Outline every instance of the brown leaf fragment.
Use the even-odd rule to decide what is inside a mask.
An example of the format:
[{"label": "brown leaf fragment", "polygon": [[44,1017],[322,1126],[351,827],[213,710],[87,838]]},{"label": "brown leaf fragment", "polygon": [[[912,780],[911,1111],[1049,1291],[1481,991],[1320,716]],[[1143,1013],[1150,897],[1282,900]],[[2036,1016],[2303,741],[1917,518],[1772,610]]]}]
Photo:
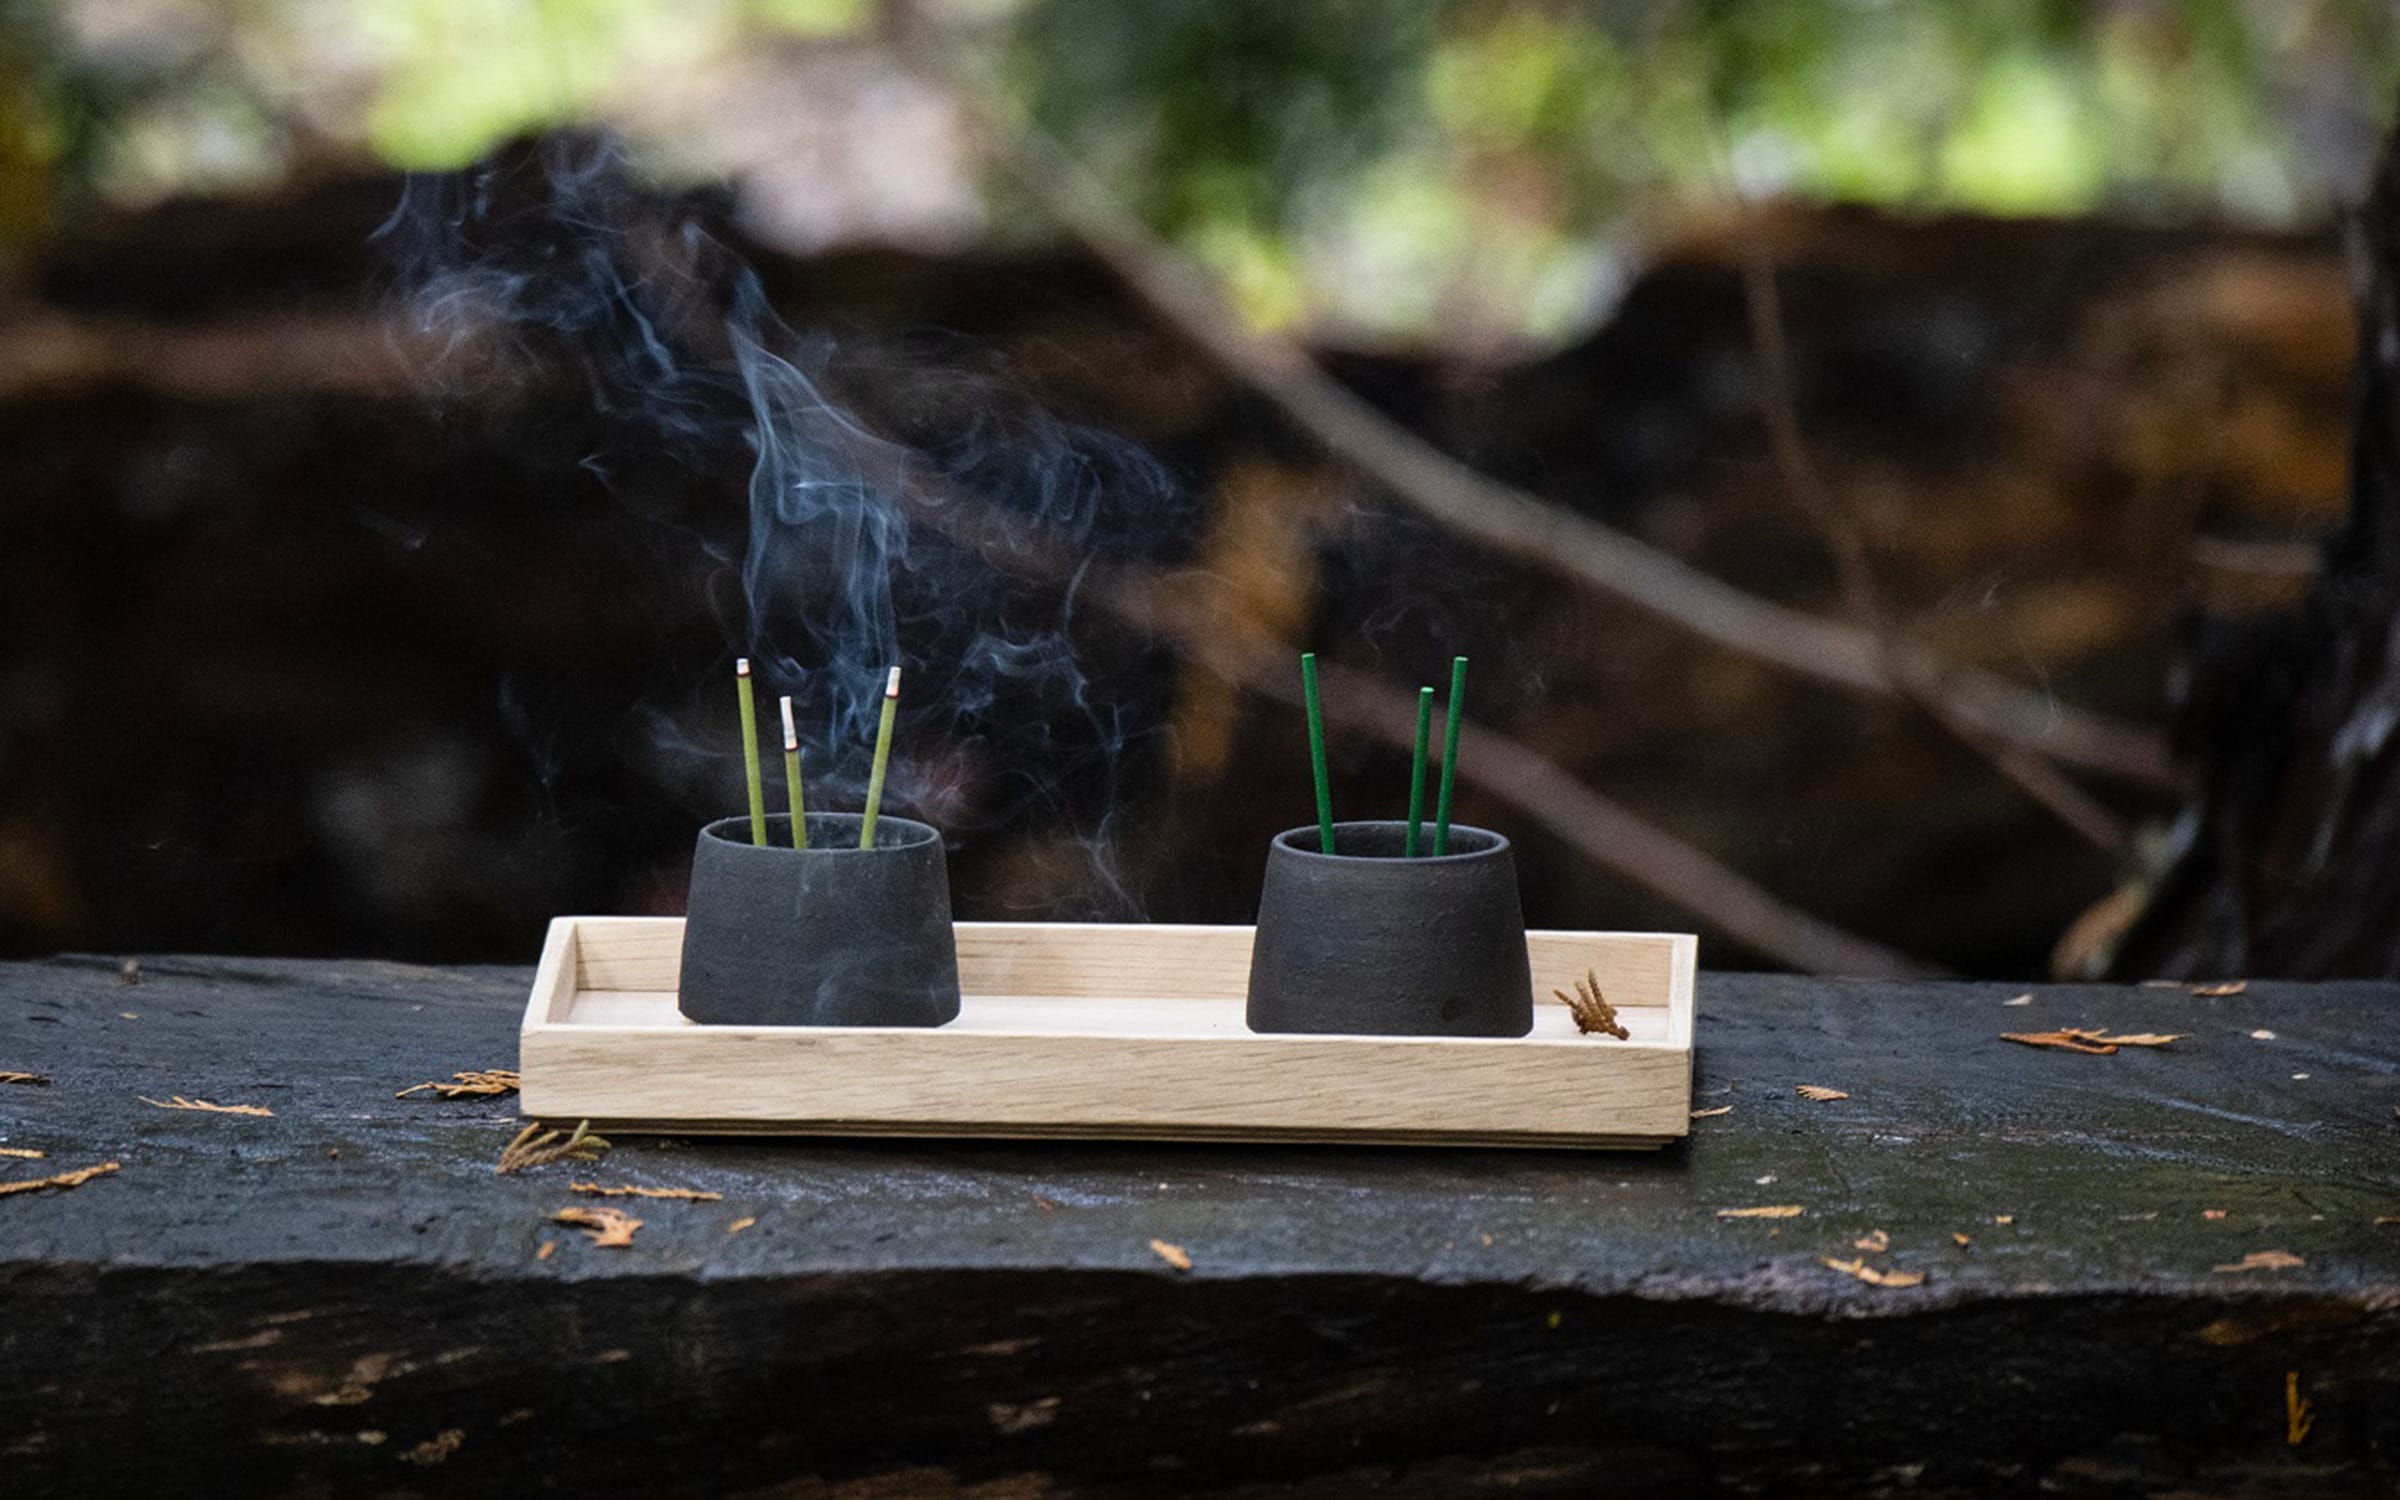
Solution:
[{"label": "brown leaf fragment", "polygon": [[466,1435],[463,1429],[452,1428],[443,1430],[432,1437],[403,1451],[399,1456],[405,1462],[424,1467],[438,1466],[456,1453],[463,1444]]},{"label": "brown leaf fragment", "polygon": [[520,1076],[517,1070],[493,1069],[453,1073],[451,1082],[427,1081],[398,1091],[393,1097],[402,1098],[429,1091],[446,1100],[475,1097],[494,1097],[516,1092],[520,1087]]},{"label": "brown leaf fragment", "polygon": [[1596,979],[1596,969],[1588,969],[1585,978],[1576,981],[1574,994],[1555,988],[1553,992],[1568,1008],[1581,1034],[1604,1034],[1621,1040],[1630,1038],[1630,1031],[1619,1021],[1615,1007],[1606,1000]]},{"label": "brown leaf fragment", "polygon": [[2223,1209],[2203,1209],[2202,1218],[2209,1220],[2221,1220],[2227,1217],[2227,1211]]},{"label": "brown leaf fragment", "polygon": [[30,1192],[46,1189],[72,1189],[97,1177],[117,1172],[121,1168],[119,1162],[111,1161],[99,1165],[63,1172],[49,1177],[19,1181],[0,1182],[0,1196]]},{"label": "brown leaf fragment", "polygon": [[556,1251],[556,1244],[554,1240],[545,1239],[540,1243],[535,1256],[537,1261],[548,1261]]},{"label": "brown leaf fragment", "polygon": [[2053,1031],[2030,1033],[2003,1033],[2001,1039],[2028,1046],[2057,1049],[2093,1055],[2111,1055],[2122,1047],[2163,1047],[2185,1038],[2188,1034],[2136,1033],[2114,1034],[2083,1028],[2063,1028]]},{"label": "brown leaf fragment", "polygon": [[1804,1084],[1796,1086],[1796,1092],[1800,1097],[1817,1102],[1827,1102],[1847,1099],[1851,1096],[1847,1092],[1825,1086],[1812,1084]]},{"label": "brown leaf fragment", "polygon": [[178,1094],[165,1101],[138,1096],[143,1103],[163,1109],[206,1112],[269,1118],[273,1117],[273,1111],[267,1107],[247,1104],[223,1105],[204,1100],[190,1099]]},{"label": "brown leaf fragment", "polygon": [[1951,1236],[1956,1244],[1963,1248],[1971,1246],[1971,1237],[1963,1232],[1953,1232]]},{"label": "brown leaf fragment", "polygon": [[42,1150],[27,1148],[0,1147],[0,1157],[19,1159],[43,1159],[47,1154]]},{"label": "brown leaf fragment", "polygon": [[1153,1237],[1149,1242],[1149,1249],[1174,1270],[1187,1273],[1192,1269],[1192,1261],[1188,1253],[1180,1246]]},{"label": "brown leaf fragment", "polygon": [[2214,1273],[2244,1273],[2254,1271],[2295,1269],[2306,1265],[2303,1258],[2283,1250],[2264,1250],[2250,1253],[2237,1262],[2213,1266]]},{"label": "brown leaf fragment", "polygon": [[2013,1225],[2016,1217],[2012,1214],[1994,1215],[1993,1222],[1997,1225],[2006,1226]]},{"label": "brown leaf fragment", "polygon": [[2191,992],[2195,997],[2210,998],[2221,998],[2239,995],[2247,990],[2247,981],[2235,980],[2196,985],[2191,988]]},{"label": "brown leaf fragment", "polygon": [[1868,1285],[1885,1288],[1902,1289],[1921,1285],[1926,1279],[1924,1273],[1882,1269],[1865,1264],[1862,1259],[1842,1260],[1821,1256],[1822,1265],[1850,1276]]},{"label": "brown leaf fragment", "polygon": [[0,1070],[0,1085],[19,1085],[43,1087],[49,1086],[52,1081],[48,1075],[26,1071]]},{"label": "brown leaf fragment", "polygon": [[1723,1219],[1781,1219],[1801,1216],[1805,1211],[1802,1205],[1785,1204],[1753,1207],[1721,1209],[1716,1211],[1716,1217]]},{"label": "brown leaf fragment", "polygon": [[1692,1111],[1689,1118],[1696,1120],[1706,1118],[1720,1117],[1731,1113],[1734,1108],[1731,1104]]},{"label": "brown leaf fragment", "polygon": [[496,1174],[506,1174],[550,1164],[561,1160],[594,1161],[612,1147],[605,1138],[589,1132],[589,1121],[580,1121],[572,1133],[544,1127],[539,1120],[529,1123],[504,1150],[494,1169]]},{"label": "brown leaf fragment", "polygon": [[1887,1232],[1879,1228],[1853,1241],[1853,1248],[1866,1252],[1880,1254],[1889,1251],[1891,1241]]},{"label": "brown leaf fragment", "polygon": [[572,1192],[601,1197],[637,1197],[651,1199],[703,1202],[721,1201],[723,1194],[715,1192],[684,1188],[657,1188],[632,1185],[606,1186],[597,1183],[570,1181],[569,1188]]},{"label": "brown leaf fragment", "polygon": [[731,1221],[726,1227],[726,1232],[728,1236],[739,1233],[748,1228],[754,1226],[757,1221],[756,1217],[746,1216]]},{"label": "brown leaf fragment", "polygon": [[2304,1441],[2315,1422],[2313,1404],[2300,1395],[2300,1376],[2297,1371],[2287,1371],[2285,1393],[2287,1446],[2297,1447]]},{"label": "brown leaf fragment", "polygon": [[614,1208],[570,1206],[554,1211],[549,1217],[552,1221],[581,1228],[590,1236],[590,1243],[597,1247],[621,1248],[632,1245],[634,1233],[644,1222]]}]

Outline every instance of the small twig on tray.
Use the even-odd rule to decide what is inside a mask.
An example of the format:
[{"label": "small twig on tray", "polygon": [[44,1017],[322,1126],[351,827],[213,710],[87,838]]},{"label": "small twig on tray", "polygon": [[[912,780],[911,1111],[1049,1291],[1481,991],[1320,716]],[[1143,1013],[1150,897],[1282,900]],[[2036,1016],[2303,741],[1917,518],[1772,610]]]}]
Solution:
[{"label": "small twig on tray", "polygon": [[489,1069],[453,1073],[451,1082],[427,1081],[396,1092],[394,1098],[403,1098],[430,1090],[444,1100],[472,1097],[495,1097],[515,1092],[520,1088],[520,1075],[516,1070]]},{"label": "small twig on tray", "polygon": [[1630,1032],[1618,1018],[1616,1008],[1605,999],[1596,978],[1596,969],[1588,969],[1585,978],[1576,981],[1574,995],[1555,988],[1553,992],[1569,1009],[1581,1034],[1605,1034],[1621,1040],[1630,1038]]},{"label": "small twig on tray", "polygon": [[544,1127],[539,1120],[528,1124],[505,1149],[494,1169],[496,1174],[508,1174],[565,1160],[595,1161],[612,1147],[606,1139],[590,1132],[588,1121],[579,1122],[572,1133]]}]

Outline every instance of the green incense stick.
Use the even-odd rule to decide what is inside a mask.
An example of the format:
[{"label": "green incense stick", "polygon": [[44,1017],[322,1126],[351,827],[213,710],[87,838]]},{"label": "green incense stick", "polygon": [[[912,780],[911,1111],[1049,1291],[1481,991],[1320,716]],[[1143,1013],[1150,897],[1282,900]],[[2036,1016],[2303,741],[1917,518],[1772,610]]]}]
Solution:
[{"label": "green incense stick", "polygon": [[1445,721],[1444,750],[1439,784],[1433,854],[1437,856],[1447,855],[1460,732],[1463,720],[1463,703],[1468,659],[1463,655],[1454,657],[1450,689]]},{"label": "green incense stick", "polygon": [[1434,688],[1424,685],[1419,692],[1408,805],[1408,823],[1403,857],[1412,858],[1418,855],[1428,764],[1428,753]]},{"label": "green incense stick", "polygon": [[1314,653],[1303,653],[1301,660],[1306,715],[1322,852],[1329,855],[1336,852],[1323,719],[1319,690],[1316,657]]},{"label": "green incense stick", "polygon": [[801,756],[794,720],[792,698],[785,696],[779,700],[784,738],[784,757],[791,825],[792,848],[799,849],[807,848]]},{"label": "green incense stick", "polygon": [[898,697],[901,669],[895,665],[889,669],[859,841],[860,849],[873,849],[878,816],[885,786]]},{"label": "green incense stick", "polygon": [[754,706],[754,692],[749,658],[738,658],[736,666],[749,812],[754,845],[766,845],[767,839],[760,755]]}]

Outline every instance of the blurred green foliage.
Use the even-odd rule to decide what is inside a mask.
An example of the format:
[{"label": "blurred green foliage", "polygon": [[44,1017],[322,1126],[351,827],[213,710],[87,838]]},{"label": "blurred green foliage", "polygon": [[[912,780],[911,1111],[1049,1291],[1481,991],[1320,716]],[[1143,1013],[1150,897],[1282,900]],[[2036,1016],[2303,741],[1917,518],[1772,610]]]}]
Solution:
[{"label": "blurred green foliage", "polygon": [[[915,13],[987,53],[1035,116],[1105,173],[1153,223],[1226,277],[1251,317],[1369,335],[1483,340],[1553,337],[1576,326],[1661,216],[1741,195],[1788,193],[1914,209],[2226,217],[2267,226],[2319,221],[2358,178],[2400,78],[2400,36],[2386,0],[1457,0],[924,0]],[[412,168],[456,165],[514,133],[594,120],[650,129],[710,107],[717,79],[816,47],[872,57],[879,11],[859,0],[0,0],[0,235],[45,222],[50,202],[88,196],[135,200],[267,182],[300,160],[348,150]]]}]

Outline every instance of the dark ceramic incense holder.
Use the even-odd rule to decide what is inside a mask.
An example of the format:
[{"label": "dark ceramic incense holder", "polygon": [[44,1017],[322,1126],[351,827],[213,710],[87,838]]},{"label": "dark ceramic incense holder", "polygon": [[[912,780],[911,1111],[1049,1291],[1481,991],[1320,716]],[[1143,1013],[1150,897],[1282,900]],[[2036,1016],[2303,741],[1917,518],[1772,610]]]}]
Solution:
[{"label": "dark ceramic incense holder", "polygon": [[1486,830],[1452,825],[1448,855],[1404,859],[1406,824],[1394,821],[1335,824],[1335,855],[1322,854],[1315,825],[1284,832],[1271,844],[1253,952],[1247,1006],[1248,1026],[1257,1032],[1518,1037],[1532,1029],[1532,997],[1525,932],[1511,850],[1507,839]]},{"label": "dark ceramic incense holder", "polygon": [[685,1017],[702,1024],[937,1027],[957,1017],[960,995],[943,845],[936,828],[886,814],[878,820],[876,847],[857,848],[861,818],[851,814],[810,814],[806,820],[809,848],[791,849],[789,816],[769,817],[767,845],[752,845],[747,816],[710,823],[699,836],[691,875],[678,1004]]}]

